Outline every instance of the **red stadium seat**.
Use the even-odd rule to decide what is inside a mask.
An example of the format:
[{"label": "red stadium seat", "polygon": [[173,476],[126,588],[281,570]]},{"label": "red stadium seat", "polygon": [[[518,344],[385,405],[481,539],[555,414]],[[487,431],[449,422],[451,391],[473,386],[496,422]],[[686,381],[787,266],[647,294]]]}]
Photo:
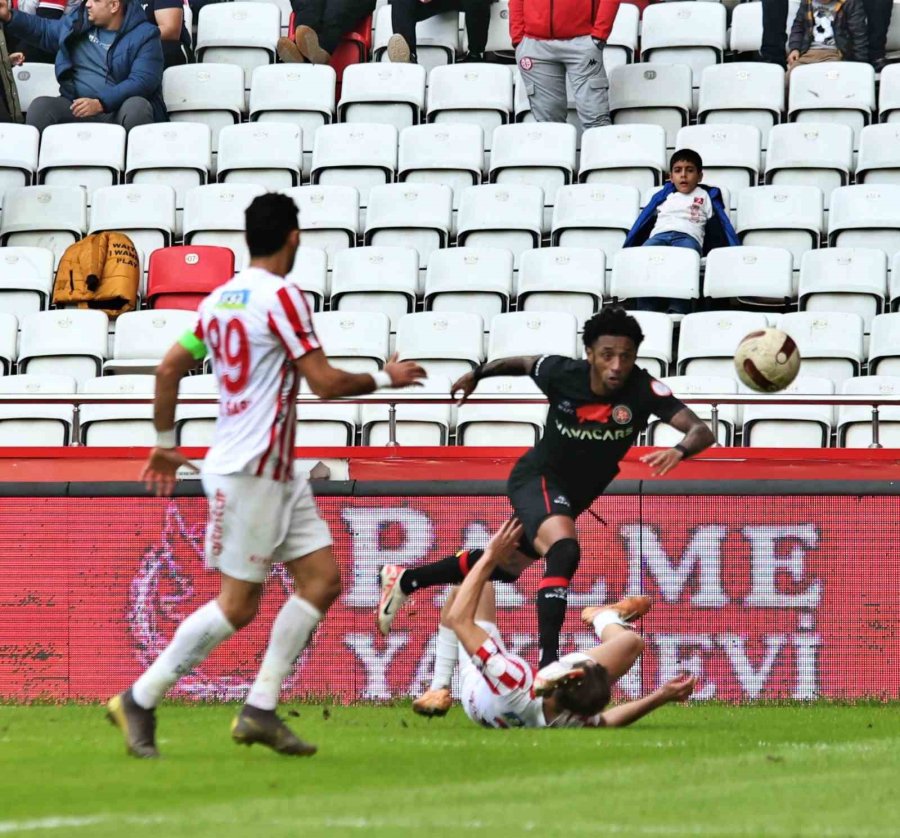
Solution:
[{"label": "red stadium seat", "polygon": [[147,290],[148,303],[151,308],[191,310],[196,310],[204,297],[217,287],[233,277],[235,264],[233,252],[229,248],[213,246],[177,246],[155,250],[150,257]]},{"label": "red stadium seat", "polygon": [[[335,70],[337,79],[336,96],[336,101],[340,100],[343,69],[352,64],[367,62],[371,51],[372,33],[372,16],[368,15],[358,23],[354,30],[346,33],[332,55],[330,65]],[[295,21],[295,15],[292,11],[289,21],[289,37],[293,39],[296,26]]]}]

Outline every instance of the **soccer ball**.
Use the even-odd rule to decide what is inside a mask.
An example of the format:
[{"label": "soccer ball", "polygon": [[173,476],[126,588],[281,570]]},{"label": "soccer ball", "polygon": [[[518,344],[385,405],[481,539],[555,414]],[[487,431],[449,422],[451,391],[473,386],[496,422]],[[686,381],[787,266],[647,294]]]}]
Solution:
[{"label": "soccer ball", "polygon": [[800,355],[794,340],[783,331],[773,328],[767,328],[747,334],[738,346],[735,355],[735,366],[740,380],[750,388],[759,392],[777,392],[789,386],[797,376],[800,366]]}]

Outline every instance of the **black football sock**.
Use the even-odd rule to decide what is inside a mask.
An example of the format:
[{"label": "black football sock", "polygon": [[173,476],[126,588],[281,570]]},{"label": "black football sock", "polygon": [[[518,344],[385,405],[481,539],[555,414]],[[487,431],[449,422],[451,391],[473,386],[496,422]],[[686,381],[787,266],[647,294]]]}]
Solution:
[{"label": "black football sock", "polygon": [[400,587],[402,592],[407,595],[417,590],[445,584],[458,584],[463,580],[471,567],[483,555],[484,551],[480,549],[463,551],[455,555],[446,557],[435,562],[417,567],[406,569],[400,579]]},{"label": "black football sock", "polygon": [[539,630],[539,646],[540,656],[539,669],[559,659],[559,640],[567,609],[567,599],[568,589],[562,586],[540,587],[537,596],[537,611]]}]

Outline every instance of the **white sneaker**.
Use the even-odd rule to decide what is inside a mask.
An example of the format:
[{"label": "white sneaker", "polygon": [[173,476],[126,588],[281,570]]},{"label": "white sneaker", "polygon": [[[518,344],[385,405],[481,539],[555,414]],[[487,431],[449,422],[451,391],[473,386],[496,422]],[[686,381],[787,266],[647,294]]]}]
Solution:
[{"label": "white sneaker", "polygon": [[409,597],[401,590],[399,582],[405,570],[401,566],[389,564],[382,567],[379,574],[381,586],[381,595],[377,613],[378,628],[384,637],[389,634],[392,622],[398,610],[404,605]]}]

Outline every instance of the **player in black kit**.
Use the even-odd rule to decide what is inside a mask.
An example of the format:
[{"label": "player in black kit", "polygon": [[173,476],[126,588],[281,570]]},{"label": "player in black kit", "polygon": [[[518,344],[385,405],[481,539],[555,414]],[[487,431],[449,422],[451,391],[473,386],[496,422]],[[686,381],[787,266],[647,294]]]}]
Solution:
[{"label": "player in black kit", "polygon": [[[529,375],[550,400],[544,435],[515,465],[508,480],[508,498],[525,531],[518,552],[505,568],[498,567],[491,578],[497,581],[514,581],[526,566],[542,555],[546,567],[537,595],[541,669],[558,659],[559,634],[565,618],[568,586],[579,564],[580,551],[575,522],[617,475],[621,461],[652,413],[686,435],[674,448],[653,452],[640,458],[658,477],[674,469],[681,460],[704,450],[716,441],[708,427],[662,383],[634,364],[643,336],[638,321],[619,307],[605,308],[586,322],[583,337],[586,361],[555,355],[505,358],[486,363],[457,380],[450,394],[461,393],[464,402],[483,377]],[[459,583],[484,551],[472,550],[415,568],[386,565],[381,570],[381,599],[378,611],[378,627],[386,636],[395,614],[413,591],[435,585]]]}]

